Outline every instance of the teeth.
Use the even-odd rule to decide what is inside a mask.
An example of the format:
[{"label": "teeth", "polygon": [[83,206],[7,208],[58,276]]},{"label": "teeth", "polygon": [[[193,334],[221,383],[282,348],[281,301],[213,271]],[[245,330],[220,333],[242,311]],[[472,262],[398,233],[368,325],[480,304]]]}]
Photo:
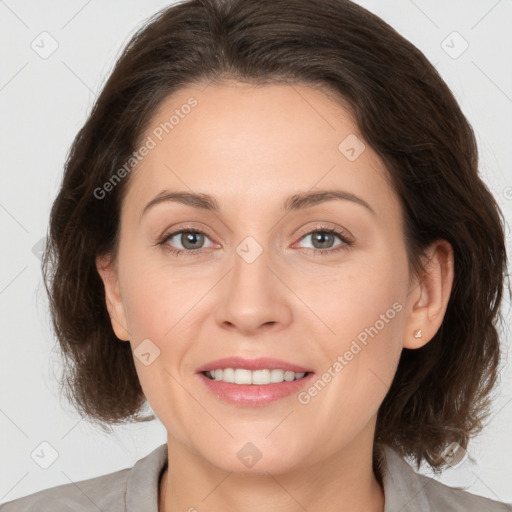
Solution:
[{"label": "teeth", "polygon": [[252,371],[245,369],[239,369],[228,368],[224,369],[218,369],[205,372],[206,376],[214,380],[229,383],[234,383],[242,385],[264,385],[274,383],[280,383],[284,381],[291,381],[300,379],[304,377],[306,373],[297,373],[290,371],[285,371],[281,369],[264,369]]}]

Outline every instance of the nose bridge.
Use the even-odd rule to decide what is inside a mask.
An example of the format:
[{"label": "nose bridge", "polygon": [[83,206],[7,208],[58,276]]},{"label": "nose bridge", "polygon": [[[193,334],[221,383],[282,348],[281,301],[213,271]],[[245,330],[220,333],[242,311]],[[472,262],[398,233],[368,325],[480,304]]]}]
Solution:
[{"label": "nose bridge", "polygon": [[291,314],[287,300],[288,300],[285,288],[279,280],[269,268],[276,266],[272,253],[252,236],[248,236],[235,247],[232,262],[232,269],[227,278],[217,310],[217,321],[223,324],[227,323],[237,327],[243,331],[252,331],[265,324],[277,324],[286,323],[290,320]]},{"label": "nose bridge", "polygon": [[271,265],[272,256],[268,247],[263,247],[254,237],[250,236],[244,239],[235,249],[235,254],[233,258],[232,286],[240,290],[245,290],[249,287],[254,291],[264,295],[269,292],[272,285],[269,281],[269,275],[271,273],[268,267]]},{"label": "nose bridge", "polygon": [[271,280],[272,274],[268,268],[272,263],[272,256],[268,246],[264,248],[254,237],[247,237],[236,247],[233,262],[233,269],[230,279],[230,297],[236,297],[245,304],[246,308],[262,307],[265,304],[269,304],[277,296],[278,292],[275,288],[275,283]]}]

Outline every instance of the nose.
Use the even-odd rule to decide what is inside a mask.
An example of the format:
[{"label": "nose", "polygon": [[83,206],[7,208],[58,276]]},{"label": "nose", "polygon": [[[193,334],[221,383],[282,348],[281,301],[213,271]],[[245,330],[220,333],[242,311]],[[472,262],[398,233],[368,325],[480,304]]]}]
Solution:
[{"label": "nose", "polygon": [[233,267],[223,281],[218,297],[219,301],[215,314],[217,323],[223,328],[237,331],[246,336],[254,335],[263,330],[279,330],[289,324],[292,318],[291,299],[291,293],[283,282],[287,281],[279,270],[279,266],[271,261],[268,252],[264,250],[254,261],[247,260],[235,252],[233,260]]}]

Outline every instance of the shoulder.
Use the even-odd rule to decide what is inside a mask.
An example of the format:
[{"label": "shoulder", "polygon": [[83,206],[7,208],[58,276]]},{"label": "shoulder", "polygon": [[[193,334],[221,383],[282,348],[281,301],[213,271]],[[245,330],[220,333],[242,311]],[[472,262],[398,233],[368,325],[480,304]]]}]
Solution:
[{"label": "shoulder", "polygon": [[446,511],[483,512],[512,512],[512,505],[473,494],[464,490],[448,486],[438,481],[423,475],[417,474],[419,480],[423,486],[425,493],[433,511],[440,510]]},{"label": "shoulder", "polygon": [[124,511],[124,507],[119,507],[124,501],[127,479],[131,468],[127,468],[122,470],[101,476],[89,479],[45,489],[0,505],[0,512],[24,512],[77,511],[108,510],[113,512]]},{"label": "shoulder", "polygon": [[167,444],[159,446],[147,455],[136,462],[134,466],[100,476],[89,479],[62,485],[36,492],[27,496],[16,499],[0,505],[0,512],[80,512],[99,511],[120,512],[152,509],[157,506],[159,478],[163,469],[167,463]]},{"label": "shoulder", "polygon": [[512,505],[473,494],[462,489],[448,486],[433,478],[417,473],[409,463],[387,445],[384,449],[385,458],[381,469],[385,496],[385,512],[435,512],[512,512]]}]

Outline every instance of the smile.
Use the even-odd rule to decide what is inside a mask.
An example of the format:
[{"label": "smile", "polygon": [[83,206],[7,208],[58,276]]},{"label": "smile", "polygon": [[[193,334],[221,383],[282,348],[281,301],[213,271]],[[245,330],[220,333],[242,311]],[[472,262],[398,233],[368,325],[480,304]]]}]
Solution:
[{"label": "smile", "polygon": [[218,369],[204,372],[205,376],[213,380],[228,383],[234,383],[240,385],[266,385],[292,381],[302,379],[306,374],[306,372],[300,372],[286,371],[282,369],[261,369],[252,371],[247,369],[237,368],[228,368],[224,369]]}]

